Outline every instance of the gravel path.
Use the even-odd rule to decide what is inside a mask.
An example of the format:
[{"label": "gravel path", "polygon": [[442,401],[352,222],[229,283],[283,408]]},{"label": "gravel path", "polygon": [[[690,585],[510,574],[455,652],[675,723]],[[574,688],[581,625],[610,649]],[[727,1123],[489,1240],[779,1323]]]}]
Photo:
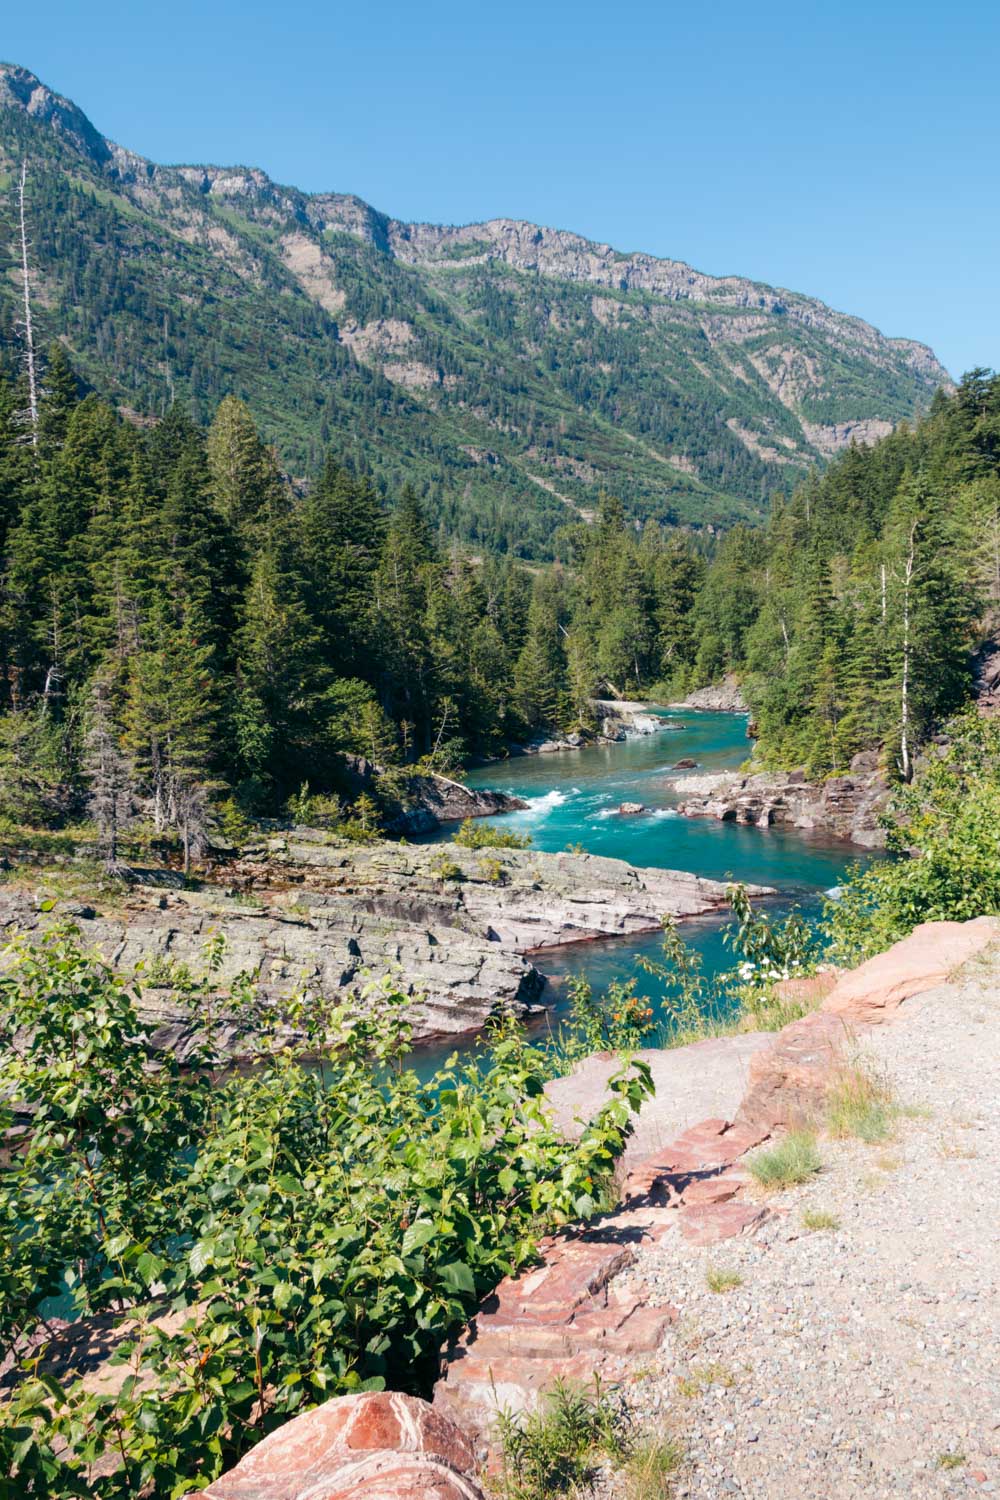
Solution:
[{"label": "gravel path", "polygon": [[[644,1284],[649,1304],[670,1303],[679,1310],[674,1332],[653,1362],[634,1368],[629,1402],[679,1436],[688,1456],[673,1493],[694,1500],[739,1495],[765,1500],[840,1500],[1000,1493],[1000,955],[997,949],[949,984],[907,1002],[898,1019],[868,1034],[858,1050],[888,1077],[904,1110],[892,1141],[873,1147],[853,1141],[822,1141],[824,1169],[810,1184],[769,1198],[774,1215],[754,1236],[702,1250],[670,1235],[660,1246],[643,1249],[628,1277]],[[708,1290],[705,1273],[718,1267],[736,1273],[743,1282],[724,1294]],[[834,1216],[836,1228],[810,1231],[802,1224],[804,1212]]]}]

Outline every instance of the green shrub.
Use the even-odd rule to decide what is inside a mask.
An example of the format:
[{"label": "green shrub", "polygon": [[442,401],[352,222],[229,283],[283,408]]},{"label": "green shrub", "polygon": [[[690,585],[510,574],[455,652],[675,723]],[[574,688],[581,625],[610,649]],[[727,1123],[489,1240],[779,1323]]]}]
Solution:
[{"label": "green shrub", "polygon": [[444,882],[460,882],[464,880],[465,876],[462,866],[452,858],[443,849],[433,856],[429,862],[429,869],[438,879]]},{"label": "green shrub", "polygon": [[485,857],[478,860],[476,868],[481,877],[488,882],[495,885],[504,885],[506,877],[506,872],[503,863],[498,859]]},{"label": "green shrub", "polygon": [[530,846],[531,840],[529,835],[503,829],[468,817],[461,824],[458,830],[454,833],[452,841],[460,846],[476,850],[484,848],[500,848],[523,849]]},{"label": "green shrub", "polygon": [[897,857],[854,871],[835,899],[827,904],[826,923],[835,958],[851,965],[889,946],[924,921],[959,920],[1000,912],[1000,720],[981,718],[972,708],[948,724],[949,743],[942,753],[933,745],[913,784],[896,790],[885,820],[889,851]]},{"label": "green shrub", "polygon": [[[106,1500],[149,1494],[179,1496],[207,1482],[295,1412],[342,1392],[384,1386],[427,1390],[442,1341],[495,1283],[531,1260],[538,1235],[557,1224],[591,1215],[625,1142],[632,1114],[651,1088],[648,1070],[634,1067],[614,1080],[612,1100],[573,1145],[553,1128],[543,1090],[547,1063],[510,1024],[496,1034],[488,1064],[450,1062],[425,1084],[401,1064],[410,1042],[399,997],[378,986],[365,992],[361,1011],[297,996],[280,1009],[262,1002],[248,980],[219,1008],[245,1013],[257,1028],[293,1025],[303,1040],[294,1049],[264,1030],[256,1067],[219,1073],[210,1014],[218,973],[188,992],[206,1042],[189,1071],[154,1053],[138,1012],[139,996],[62,930],[34,946],[18,943],[0,983],[0,1097],[32,1112],[32,1133],[0,1174],[0,1229],[6,1250],[0,1281],[0,1358],[9,1362],[0,1404],[0,1469],[19,1496],[65,1497],[98,1493]],[[37,1376],[35,1338],[43,1302],[66,1287],[78,1317],[103,1313],[130,1377],[95,1393],[67,1376],[62,1386]]]},{"label": "green shrub", "polygon": [[597,1461],[604,1456],[616,1458],[624,1456],[626,1438],[624,1410],[596,1385],[593,1394],[578,1387],[557,1381],[536,1412],[515,1417],[503,1412],[497,1420],[501,1459],[498,1489],[502,1500],[545,1500],[565,1494],[577,1495],[592,1479]]},{"label": "green shrub", "polygon": [[594,997],[591,983],[580,975],[569,979],[569,1022],[561,1026],[553,1044],[553,1051],[558,1060],[558,1070],[565,1071],[582,1058],[597,1052],[612,1051],[628,1053],[649,1045],[659,1026],[648,998],[636,994],[637,980],[613,981],[599,1001]]}]

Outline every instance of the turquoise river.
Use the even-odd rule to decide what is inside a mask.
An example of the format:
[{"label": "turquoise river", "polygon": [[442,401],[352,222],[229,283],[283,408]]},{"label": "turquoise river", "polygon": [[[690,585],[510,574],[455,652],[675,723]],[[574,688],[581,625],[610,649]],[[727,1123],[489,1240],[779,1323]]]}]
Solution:
[{"label": "turquoise river", "polygon": [[[677,795],[668,784],[678,773],[671,769],[679,759],[694,759],[699,773],[738,767],[747,757],[746,719],[743,715],[686,711],[659,711],[669,729],[613,744],[514,758],[477,769],[468,776],[468,784],[510,792],[527,800],[527,809],[492,820],[505,828],[529,834],[534,848],[556,852],[572,845],[638,865],[683,870],[719,880],[732,879],[776,887],[781,895],[772,908],[779,911],[798,904],[806,915],[817,913],[823,893],[837,885],[860,853],[849,843],[791,829],[775,828],[764,830],[706,818],[688,819],[676,813]],[[585,974],[598,992],[612,979],[632,977],[639,954],[659,955],[659,936],[654,934],[636,939],[617,939],[574,945],[532,958],[549,980],[545,1000],[555,1018],[564,1010],[567,976]],[[733,967],[733,958],[721,941],[726,918],[712,917],[685,921],[680,928],[686,940],[701,951],[706,973]],[[652,811],[638,816],[622,816],[616,811],[621,802],[639,802]],[[640,992],[658,999],[657,981],[641,972]],[[442,1048],[421,1049],[425,1067],[441,1055]]]}]

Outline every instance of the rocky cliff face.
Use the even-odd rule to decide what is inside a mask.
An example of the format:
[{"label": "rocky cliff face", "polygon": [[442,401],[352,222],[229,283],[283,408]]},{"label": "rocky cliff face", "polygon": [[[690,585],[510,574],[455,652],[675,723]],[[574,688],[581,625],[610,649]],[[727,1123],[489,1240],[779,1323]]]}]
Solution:
[{"label": "rocky cliff face", "polygon": [[889,797],[889,785],[876,769],[876,757],[866,751],[855,758],[848,776],[832,777],[819,784],[808,783],[802,771],[749,774],[725,772],[679,778],[671,784],[681,798],[677,811],[688,817],[708,817],[754,825],[761,828],[783,825],[834,834],[866,848],[884,848],[887,837],[878,820]]},{"label": "rocky cliff face", "polygon": [[[500,261],[516,269],[571,281],[583,282],[618,292],[647,292],[669,301],[688,301],[742,309],[748,314],[738,332],[750,339],[765,327],[768,314],[830,334],[845,348],[864,349],[877,359],[891,352],[919,374],[947,383],[947,375],[928,346],[906,339],[888,339],[862,320],[837,313],[818,300],[736,276],[715,277],[697,271],[684,262],[641,253],[626,253],[568,232],[513,219],[496,219],[457,227],[388,221],[388,242],[395,256],[409,264],[440,267],[453,266],[457,258],[467,265]],[[839,446],[850,440],[851,431],[839,432]]]}]

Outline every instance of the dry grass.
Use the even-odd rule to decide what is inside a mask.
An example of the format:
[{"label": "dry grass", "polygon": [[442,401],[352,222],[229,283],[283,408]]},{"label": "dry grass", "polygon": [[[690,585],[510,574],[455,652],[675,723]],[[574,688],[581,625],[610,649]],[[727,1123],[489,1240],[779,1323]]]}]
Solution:
[{"label": "dry grass", "polygon": [[802,1212],[801,1220],[803,1227],[811,1232],[828,1231],[834,1231],[840,1227],[840,1220],[833,1214],[821,1210],[807,1209]]},{"label": "dry grass", "polygon": [[678,1377],[677,1386],[678,1394],[685,1398],[694,1398],[713,1385],[729,1388],[735,1384],[735,1376],[727,1367],[717,1362],[703,1365],[692,1365],[687,1376]]},{"label": "dry grass", "polygon": [[683,1460],[683,1450],[675,1439],[665,1434],[651,1434],[634,1445],[623,1467],[624,1486],[627,1500],[661,1500],[669,1493],[671,1481],[681,1467]]},{"label": "dry grass", "polygon": [[900,1111],[889,1079],[868,1059],[857,1057],[839,1072],[827,1097],[827,1129],[836,1138],[857,1138],[868,1144],[877,1144],[893,1138]]},{"label": "dry grass", "polygon": [[971,1160],[976,1158],[978,1154],[975,1147],[959,1140],[950,1140],[939,1143],[939,1153],[943,1159]]}]

